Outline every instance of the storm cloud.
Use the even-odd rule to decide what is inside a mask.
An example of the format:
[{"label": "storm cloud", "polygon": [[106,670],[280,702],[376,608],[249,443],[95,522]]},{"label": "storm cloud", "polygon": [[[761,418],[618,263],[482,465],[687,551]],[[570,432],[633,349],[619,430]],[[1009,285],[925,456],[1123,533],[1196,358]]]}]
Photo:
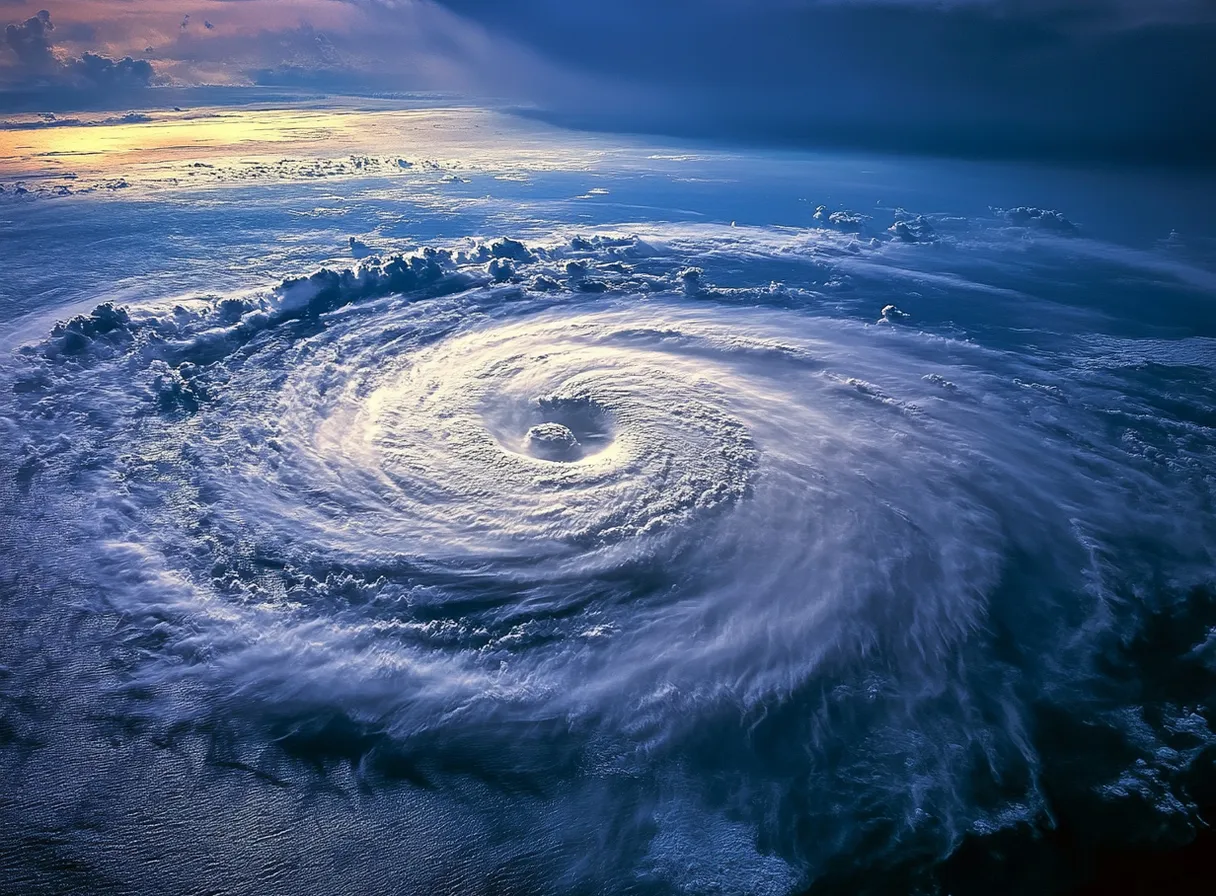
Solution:
[{"label": "storm cloud", "polygon": [[23,85],[35,84],[61,88],[74,88],[88,90],[124,90],[149,86],[156,75],[151,62],[127,56],[119,59],[87,51],[80,56],[62,58],[55,53],[53,33],[55,29],[50,12],[44,9],[22,22],[8,24],[5,29],[5,43],[9,57],[7,66],[0,68],[0,83]]},{"label": "storm cloud", "polygon": [[5,29],[5,44],[20,66],[32,72],[43,72],[52,70],[58,63],[52,51],[52,42],[51,33],[54,29],[48,10],[42,10],[23,22],[8,24]]}]

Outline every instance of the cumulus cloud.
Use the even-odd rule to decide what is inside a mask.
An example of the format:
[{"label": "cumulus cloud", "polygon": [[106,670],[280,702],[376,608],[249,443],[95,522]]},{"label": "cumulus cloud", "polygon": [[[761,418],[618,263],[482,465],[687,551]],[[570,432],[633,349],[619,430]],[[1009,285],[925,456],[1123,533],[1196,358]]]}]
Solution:
[{"label": "cumulus cloud", "polygon": [[55,30],[49,11],[44,9],[22,22],[8,24],[5,29],[5,44],[10,58],[8,67],[0,68],[0,78],[11,84],[39,84],[86,89],[122,90],[149,86],[156,74],[150,62],[128,56],[118,59],[88,51],[77,57],[61,56],[55,52],[52,34]]},{"label": "cumulus cloud", "polygon": [[1026,206],[1003,210],[997,210],[1008,222],[1016,226],[1043,230],[1060,234],[1073,235],[1079,233],[1079,228],[1059,211]]},{"label": "cumulus cloud", "polygon": [[70,60],[64,65],[64,70],[75,79],[100,86],[113,87],[141,87],[150,84],[154,75],[154,69],[147,60],[135,60],[128,56],[117,60],[102,55],[85,52],[80,58]]},{"label": "cumulus cloud", "polygon": [[819,205],[813,215],[814,220],[820,223],[845,232],[860,233],[869,219],[869,216],[853,211],[843,210],[829,211],[826,206]]},{"label": "cumulus cloud", "polygon": [[908,243],[934,242],[937,237],[935,232],[928,220],[919,215],[911,215],[903,210],[897,210],[895,222],[888,228],[888,232],[897,240]]},{"label": "cumulus cloud", "polygon": [[20,23],[9,23],[5,29],[5,44],[15,57],[19,65],[34,73],[41,73],[53,69],[57,63],[53,53],[51,33],[54,29],[48,10],[41,10],[35,15]]}]

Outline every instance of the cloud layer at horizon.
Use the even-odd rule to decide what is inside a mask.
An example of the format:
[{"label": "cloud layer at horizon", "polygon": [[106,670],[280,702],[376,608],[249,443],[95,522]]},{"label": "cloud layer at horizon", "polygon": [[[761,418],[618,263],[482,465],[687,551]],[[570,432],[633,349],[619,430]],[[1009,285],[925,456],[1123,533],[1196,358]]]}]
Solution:
[{"label": "cloud layer at horizon", "polygon": [[73,92],[92,85],[64,76],[76,60],[89,61],[89,57],[130,58],[144,76],[141,86],[212,87],[288,86],[326,93],[443,90],[476,95],[488,84],[515,90],[513,71],[535,71],[539,64],[519,58],[476,24],[426,0],[410,0],[394,5],[326,0],[212,0],[203,6],[191,0],[145,0],[138,5],[109,0],[74,0],[41,8],[43,0],[7,0],[8,22],[5,42],[0,43],[0,108],[17,90],[26,97],[39,92],[49,108],[72,109]]},{"label": "cloud layer at horizon", "polygon": [[[126,88],[155,81],[172,84],[282,85],[334,92],[445,90],[521,103],[543,117],[578,126],[794,145],[843,145],[967,155],[1012,155],[1204,161],[1216,157],[1216,123],[1203,113],[1216,104],[1216,7],[1203,0],[653,0],[595,0],[575,4],[552,0],[519,0],[510,4],[480,0],[318,0],[214,2],[202,7],[180,0],[152,0],[137,7],[108,0],[78,0],[55,8],[56,31],[38,34],[34,18],[16,22],[0,55],[0,86],[46,81]],[[30,8],[20,0],[8,6],[25,14]]]}]

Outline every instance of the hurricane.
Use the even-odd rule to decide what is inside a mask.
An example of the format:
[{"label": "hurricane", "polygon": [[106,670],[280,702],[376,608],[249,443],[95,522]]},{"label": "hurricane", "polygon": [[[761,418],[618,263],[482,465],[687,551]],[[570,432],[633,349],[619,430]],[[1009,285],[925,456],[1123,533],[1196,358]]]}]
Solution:
[{"label": "hurricane", "polygon": [[[1067,265],[1068,237],[1024,243],[1039,213],[966,223],[947,272],[933,267],[944,249],[929,219],[907,216],[869,238],[845,211],[807,232],[660,224],[590,234],[560,227],[522,237],[460,238],[234,290],[104,303],[46,325],[5,361],[5,528],[22,631],[53,630],[60,646],[26,645],[63,664],[86,643],[103,654],[101,726],[139,768],[154,760],[134,743],[156,744],[168,781],[199,763],[258,779],[270,806],[288,789],[306,787],[321,815],[346,817],[352,843],[389,838],[428,860],[408,870],[410,886],[440,893],[486,880],[495,892],[846,892],[931,889],[934,865],[1000,836],[1030,837],[1095,812],[1126,837],[1188,838],[1198,824],[1199,773],[1216,748],[1202,705],[1210,664],[1213,462],[1209,341],[1152,342],[1102,335],[1072,339],[1036,324],[1050,301],[984,283],[981,271],[1017,251],[1028,283],[1081,281],[1117,300],[1136,267],[1100,259],[1080,273]],[[1029,321],[1001,338],[917,318],[927,290],[967,308]],[[979,887],[989,866],[979,862],[955,881]],[[474,830],[485,838],[476,853],[460,848]]]}]

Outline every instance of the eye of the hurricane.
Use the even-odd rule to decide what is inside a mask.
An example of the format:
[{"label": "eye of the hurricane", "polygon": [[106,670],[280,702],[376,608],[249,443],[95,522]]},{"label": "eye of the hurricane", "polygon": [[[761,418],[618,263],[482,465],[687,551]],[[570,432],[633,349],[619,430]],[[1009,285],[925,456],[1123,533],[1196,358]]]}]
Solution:
[{"label": "eye of the hurricane", "polygon": [[523,436],[522,452],[536,459],[557,462],[574,462],[599,453],[612,443],[610,416],[591,397],[581,396],[548,396],[538,399],[529,409],[530,424]]},{"label": "eye of the hurricane", "polygon": [[542,459],[556,461],[567,461],[577,459],[581,454],[582,445],[568,427],[559,423],[547,422],[534,426],[528,430],[525,438],[526,450],[532,455]]},{"label": "eye of the hurricane", "polygon": [[[340,539],[350,564],[373,552],[415,556],[437,563],[452,558],[529,558],[628,545],[641,552],[658,550],[658,534],[701,537],[707,517],[740,504],[759,472],[760,455],[751,431],[764,420],[742,415],[727,382],[750,388],[744,377],[733,376],[732,351],[719,348],[704,322],[674,320],[699,351],[681,352],[657,339],[632,310],[587,317],[565,313],[527,318],[520,323],[470,327],[469,332],[425,346],[403,360],[396,348],[382,357],[372,350],[339,372],[357,371],[342,391],[315,389],[316,402],[300,401],[315,386],[302,371],[290,396],[301,413],[286,418],[302,450],[272,472],[280,495],[291,496],[304,481],[313,496],[324,487],[332,500],[316,508],[316,530],[330,546]],[[313,516],[311,503],[290,502],[284,509],[294,525]]]}]

